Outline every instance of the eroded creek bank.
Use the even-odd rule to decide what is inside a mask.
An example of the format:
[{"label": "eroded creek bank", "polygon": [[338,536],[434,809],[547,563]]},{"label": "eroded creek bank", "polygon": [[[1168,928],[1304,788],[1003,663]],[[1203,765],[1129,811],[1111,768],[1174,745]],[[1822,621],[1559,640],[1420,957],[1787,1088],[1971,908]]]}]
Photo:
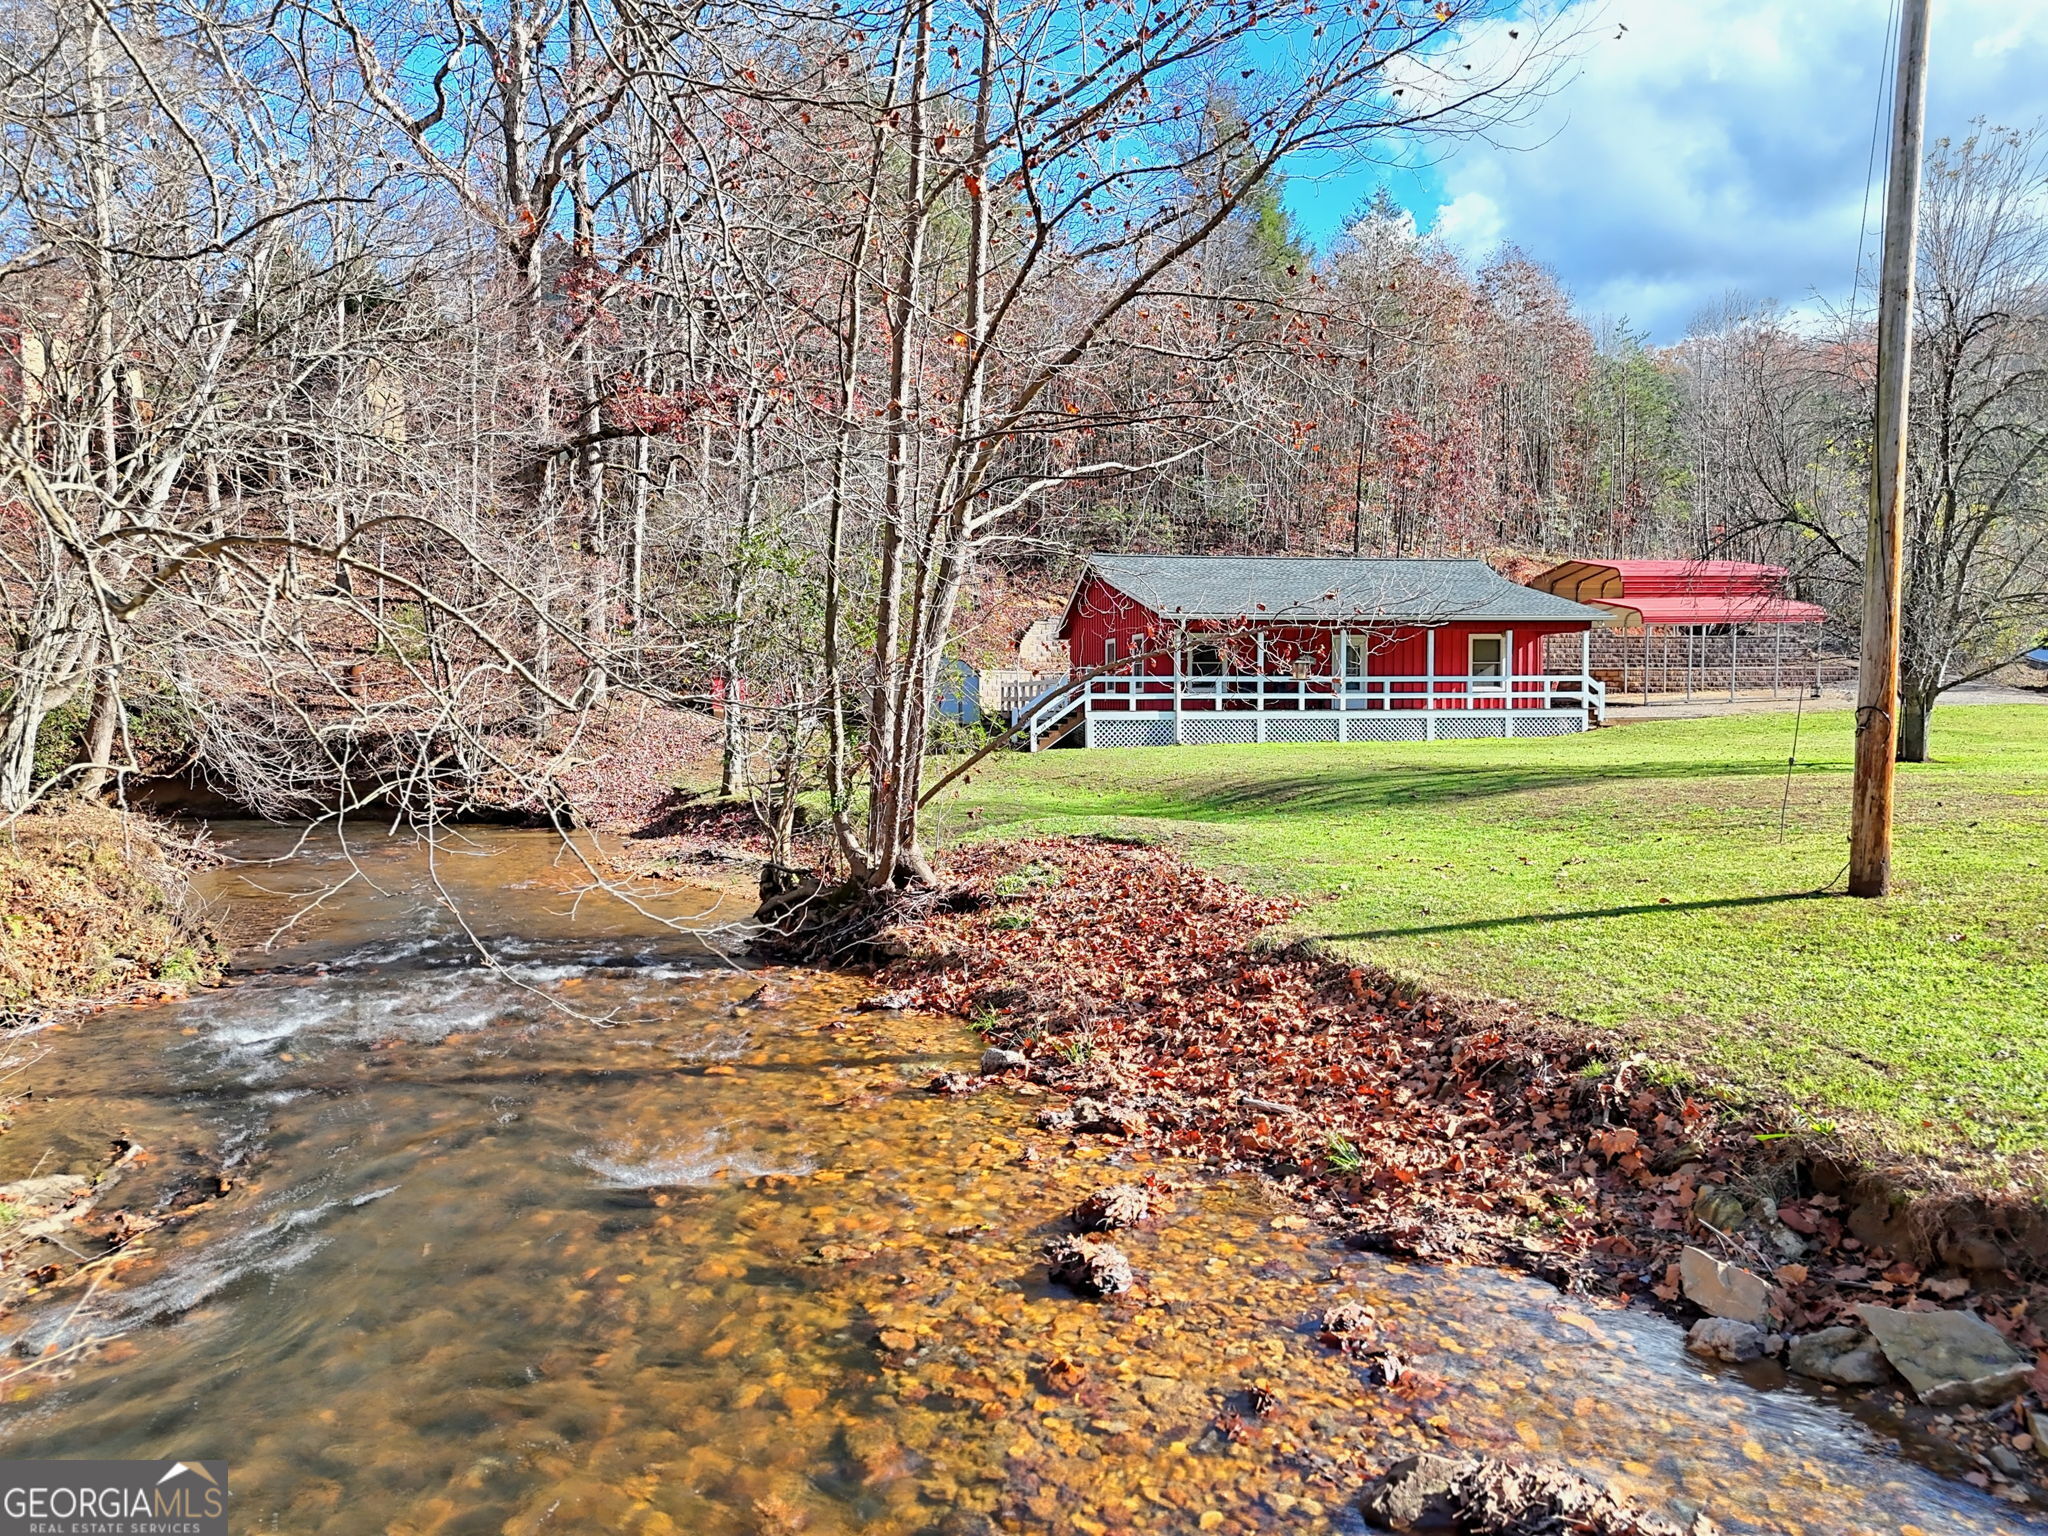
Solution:
[{"label": "eroded creek bank", "polygon": [[[1411,1266],[1349,1251],[1260,1182],[1039,1130],[1036,1100],[998,1089],[956,1099],[925,1091],[935,1074],[972,1069],[982,1042],[947,1021],[857,1010],[859,984],[819,973],[735,971],[704,942],[601,896],[542,833],[490,832],[428,860],[408,841],[317,848],[211,877],[232,928],[249,935],[286,920],[316,888],[346,884],[258,964],[289,967],[177,1005],[119,1011],[9,1044],[43,1053],[0,1153],[0,1181],[125,1139],[151,1159],[212,1158],[229,1192],[148,1234],[88,1279],[28,1300],[4,1325],[19,1355],[101,1339],[54,1369],[12,1377],[0,1419],[6,1456],[226,1456],[239,1531],[654,1533],[1359,1529],[1351,1503],[1366,1477],[1419,1448],[1465,1447],[1556,1455],[1667,1511],[1705,1509],[1728,1530],[1807,1533],[2019,1532],[2028,1517],[1941,1475],[1945,1447],[1896,1441],[1904,1426],[1800,1391],[1766,1391],[1684,1355],[1680,1330],[1653,1315],[1579,1306],[1538,1282],[1486,1269]],[[1134,1291],[1092,1303],[1048,1286],[1040,1251],[1074,1203],[1106,1182],[1150,1180],[1158,1220],[1119,1239],[1139,1274]],[[1407,1370],[1391,1388],[1317,1338],[1316,1319],[1345,1296],[1369,1305]],[[437,881],[503,963],[484,968],[431,890]],[[678,921],[716,921],[713,899],[689,892],[663,901]],[[238,852],[283,854],[279,833],[240,831]]]}]

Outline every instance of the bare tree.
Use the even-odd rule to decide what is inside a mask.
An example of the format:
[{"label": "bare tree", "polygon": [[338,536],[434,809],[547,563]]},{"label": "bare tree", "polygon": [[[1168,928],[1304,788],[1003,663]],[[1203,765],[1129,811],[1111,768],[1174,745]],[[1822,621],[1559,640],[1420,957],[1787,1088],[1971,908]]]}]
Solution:
[{"label": "bare tree", "polygon": [[[1314,5],[962,6],[938,0],[688,9],[646,0],[507,0],[426,10],[365,0],[69,8],[23,0],[6,67],[6,299],[19,355],[0,552],[13,645],[0,711],[0,806],[18,811],[45,789],[32,767],[53,710],[90,713],[66,774],[86,786],[137,756],[114,745],[135,695],[168,698],[200,760],[247,804],[279,813],[395,802],[429,816],[485,801],[550,808],[558,772],[614,691],[722,716],[727,790],[752,793],[785,846],[798,793],[823,789],[843,866],[869,889],[930,879],[918,822],[938,677],[957,607],[979,564],[1106,491],[1198,477],[1205,505],[1234,484],[1267,538],[1323,539],[1340,499],[1348,539],[1363,543],[1367,437],[1382,504],[1400,473],[1394,395],[1419,407],[1452,375],[1477,388],[1497,371],[1483,346],[1451,364],[1430,339],[1447,314],[1512,361],[1522,336],[1574,342],[1553,289],[1519,271],[1467,285],[1439,253],[1390,255],[1385,271],[1431,278],[1390,304],[1326,275],[1286,232],[1276,179],[1302,153],[1370,155],[1425,135],[1483,131],[1545,86],[1556,43],[1532,25],[1476,31],[1505,0],[1324,13]],[[1436,439],[1497,458],[1495,505],[1560,494],[1566,406],[1528,369],[1484,428]],[[1318,415],[1348,411],[1362,368],[1379,394],[1339,496],[1317,475]],[[1422,526],[1441,509],[1415,498],[1383,526],[1405,540],[1479,535]],[[1460,457],[1459,486],[1490,479]]]},{"label": "bare tree", "polygon": [[[1940,140],[1929,150],[1918,275],[1902,622],[1900,758],[1926,761],[1931,713],[1943,692],[2001,669],[2038,643],[2048,628],[2048,211],[2048,142],[2041,133],[1986,129],[1963,141]],[[1867,320],[1851,314],[1825,339],[1800,338],[1765,318],[1747,320],[1724,333],[1718,347],[1740,429],[1743,472],[1728,494],[1729,540],[1773,529],[1810,583],[1847,613],[1860,586],[1874,391],[1874,345]]]},{"label": "bare tree", "polygon": [[[1231,323],[1253,298],[1203,282],[1197,265],[1210,241],[1250,204],[1284,160],[1303,151],[1357,149],[1395,133],[1471,131],[1498,117],[1541,77],[1545,55],[1535,36],[1476,75],[1458,53],[1461,28],[1485,13],[1477,4],[1312,19],[1303,11],[1204,5],[1076,13],[1055,3],[965,9],[912,0],[890,12],[873,73],[888,89],[848,110],[874,131],[873,223],[859,219],[842,260],[861,273],[849,302],[878,293],[879,347],[841,347],[838,401],[871,400],[881,467],[874,493],[875,564],[866,688],[830,712],[862,718],[865,804],[837,808],[841,848],[858,881],[873,887],[929,879],[917,809],[937,670],[962,587],[977,558],[1019,510],[1073,485],[1157,471],[1243,430],[1250,411],[1230,387],[1228,359],[1246,349],[1253,328]],[[828,607],[845,614],[843,558],[827,566]],[[1235,79],[1231,112],[1212,111],[1221,79]],[[844,421],[845,438],[870,431],[867,421]],[[1118,385],[1133,372],[1149,384],[1135,393]]]}]

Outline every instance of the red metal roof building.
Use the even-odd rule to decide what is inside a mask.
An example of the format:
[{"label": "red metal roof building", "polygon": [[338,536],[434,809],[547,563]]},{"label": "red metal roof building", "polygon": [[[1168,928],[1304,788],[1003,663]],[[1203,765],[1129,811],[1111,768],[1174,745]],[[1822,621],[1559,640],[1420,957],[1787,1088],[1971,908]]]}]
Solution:
[{"label": "red metal roof building", "polygon": [[1817,649],[1821,625],[1830,617],[1824,607],[1792,597],[1786,589],[1788,573],[1784,567],[1733,560],[1578,560],[1565,562],[1528,579],[1528,585],[1612,613],[1615,625],[1594,641],[1594,673],[1615,689],[1652,693],[1726,689],[1799,686],[1809,679],[1818,691],[1825,667]]},{"label": "red metal roof building", "polygon": [[1613,610],[1627,627],[1750,624],[1816,624],[1828,618],[1825,608],[1788,597],[1783,589],[1788,573],[1784,567],[1730,561],[1696,560],[1568,561],[1531,579],[1528,585],[1572,600]]}]

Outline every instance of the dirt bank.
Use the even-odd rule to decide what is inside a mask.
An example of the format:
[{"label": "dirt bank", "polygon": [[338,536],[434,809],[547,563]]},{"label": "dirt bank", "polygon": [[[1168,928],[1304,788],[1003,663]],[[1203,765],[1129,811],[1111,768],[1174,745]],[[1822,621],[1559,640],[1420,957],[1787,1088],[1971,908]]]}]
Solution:
[{"label": "dirt bank", "polygon": [[14,820],[0,840],[0,1025],[18,1025],[86,1006],[178,993],[216,980],[221,958],[216,941],[186,903],[187,873],[206,857],[201,846],[147,818],[94,803],[66,802]]}]

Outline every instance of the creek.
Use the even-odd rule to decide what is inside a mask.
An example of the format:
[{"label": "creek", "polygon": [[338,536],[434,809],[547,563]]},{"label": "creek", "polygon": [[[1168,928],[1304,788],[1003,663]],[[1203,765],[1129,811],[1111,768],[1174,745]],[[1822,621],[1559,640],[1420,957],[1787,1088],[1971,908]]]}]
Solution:
[{"label": "creek", "polygon": [[[1692,1359],[1670,1321],[1575,1300],[1519,1275],[1404,1265],[1352,1252],[1257,1180],[1039,1131],[1035,1099],[1003,1086],[955,1099],[924,1090],[935,1073],[972,1069],[980,1042],[952,1022],[858,1010],[862,985],[827,973],[750,971],[721,956],[706,930],[732,915],[711,893],[666,886],[635,907],[597,890],[559,841],[537,832],[477,830],[427,853],[409,837],[301,841],[285,828],[224,824],[216,833],[237,859],[202,882],[246,969],[238,984],[172,1004],[120,1009],[6,1044],[33,1088],[0,1144],[0,1180],[103,1165],[116,1137],[144,1148],[107,1197],[144,1211],[195,1180],[226,1179],[228,1192],[142,1238],[90,1288],[64,1286],[0,1323],[18,1354],[101,1338],[60,1370],[15,1376],[0,1403],[0,1453],[10,1457],[226,1457],[236,1532],[661,1533],[1361,1530],[1350,1503],[1364,1477],[1404,1455],[1449,1444],[1559,1457],[1673,1514],[1704,1508],[1729,1531],[1849,1536],[2021,1532],[2033,1518],[1959,1481],[1956,1451],[1912,1436],[1879,1399],[1856,1403]],[[1094,1303],[1049,1287],[1037,1252],[1078,1198],[1105,1182],[1150,1179],[1162,1221],[1119,1238],[1141,1278],[1133,1293]],[[1390,1389],[1317,1341],[1313,1318],[1345,1294],[1368,1302],[1408,1372]]]}]

